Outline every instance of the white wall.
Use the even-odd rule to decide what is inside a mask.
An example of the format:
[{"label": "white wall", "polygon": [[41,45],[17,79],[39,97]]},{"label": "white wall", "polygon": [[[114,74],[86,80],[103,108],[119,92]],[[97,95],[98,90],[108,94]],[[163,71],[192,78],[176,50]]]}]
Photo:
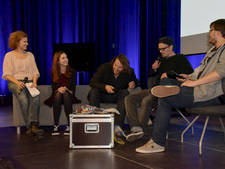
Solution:
[{"label": "white wall", "polygon": [[198,34],[182,37],[181,38],[181,53],[186,54],[191,54],[204,53],[209,49],[210,45],[209,43],[208,45],[208,33],[200,33],[202,34]]}]

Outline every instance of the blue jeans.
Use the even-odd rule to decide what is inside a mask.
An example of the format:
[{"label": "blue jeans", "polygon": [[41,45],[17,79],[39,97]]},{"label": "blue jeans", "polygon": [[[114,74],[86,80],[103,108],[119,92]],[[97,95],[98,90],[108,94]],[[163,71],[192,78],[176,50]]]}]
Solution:
[{"label": "blue jeans", "polygon": [[[202,106],[219,104],[219,100],[217,98],[215,99],[209,100],[207,101],[194,103],[194,88],[192,87],[180,87],[180,93],[176,95],[171,96],[164,98],[159,99],[158,103],[158,107],[154,124],[153,131],[153,136],[152,138],[154,142],[162,146],[165,146],[166,140],[166,136],[168,129],[171,115],[172,111],[172,108],[188,108]],[[168,78],[166,78],[161,80],[160,84],[163,85],[180,85],[181,83],[176,80]]]},{"label": "blue jeans", "polygon": [[15,83],[8,81],[8,87],[10,91],[14,94],[16,98],[19,102],[19,104],[21,108],[22,115],[26,126],[29,127],[31,122],[38,122],[39,120],[40,102],[40,95],[36,96],[37,97],[32,97],[29,93],[29,92],[26,87],[22,90],[20,94],[18,94],[18,87]]}]

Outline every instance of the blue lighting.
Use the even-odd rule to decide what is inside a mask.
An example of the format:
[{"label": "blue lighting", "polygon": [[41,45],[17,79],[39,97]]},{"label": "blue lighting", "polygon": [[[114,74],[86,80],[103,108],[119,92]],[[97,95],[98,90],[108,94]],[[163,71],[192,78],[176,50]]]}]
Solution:
[{"label": "blue lighting", "polygon": [[192,55],[187,55],[186,57],[189,61],[191,64],[193,68],[194,69],[198,67],[203,59],[205,55],[206,54],[194,54]]}]

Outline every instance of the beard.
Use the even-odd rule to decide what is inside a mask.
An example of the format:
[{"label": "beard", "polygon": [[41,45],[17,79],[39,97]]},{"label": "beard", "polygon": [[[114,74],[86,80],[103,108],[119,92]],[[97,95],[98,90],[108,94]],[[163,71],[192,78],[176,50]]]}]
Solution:
[{"label": "beard", "polygon": [[208,41],[211,45],[215,45],[217,41],[215,40],[217,39],[211,38],[210,39],[210,36]]}]

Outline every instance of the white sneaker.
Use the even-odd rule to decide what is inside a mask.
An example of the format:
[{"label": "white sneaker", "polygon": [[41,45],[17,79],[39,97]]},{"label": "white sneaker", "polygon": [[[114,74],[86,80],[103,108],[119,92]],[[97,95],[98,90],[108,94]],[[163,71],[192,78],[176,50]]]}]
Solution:
[{"label": "white sneaker", "polygon": [[60,133],[58,129],[59,126],[57,125],[55,125],[52,133],[52,136],[60,135]]},{"label": "white sneaker", "polygon": [[131,133],[127,135],[126,140],[129,142],[133,142],[137,140],[142,138],[144,136],[144,132],[142,131],[135,131],[137,132],[133,131]]},{"label": "white sneaker", "polygon": [[69,135],[70,133],[70,128],[71,127],[67,126],[64,132],[64,135]]},{"label": "white sneaker", "polygon": [[150,141],[149,141],[144,145],[136,149],[136,152],[143,153],[152,153],[161,152],[165,151],[165,147],[163,146],[161,146],[157,144],[151,139]]},{"label": "white sneaker", "polygon": [[180,87],[175,85],[160,85],[153,87],[151,90],[152,95],[156,96],[157,97],[162,98],[174,95],[177,95],[180,91]]}]

